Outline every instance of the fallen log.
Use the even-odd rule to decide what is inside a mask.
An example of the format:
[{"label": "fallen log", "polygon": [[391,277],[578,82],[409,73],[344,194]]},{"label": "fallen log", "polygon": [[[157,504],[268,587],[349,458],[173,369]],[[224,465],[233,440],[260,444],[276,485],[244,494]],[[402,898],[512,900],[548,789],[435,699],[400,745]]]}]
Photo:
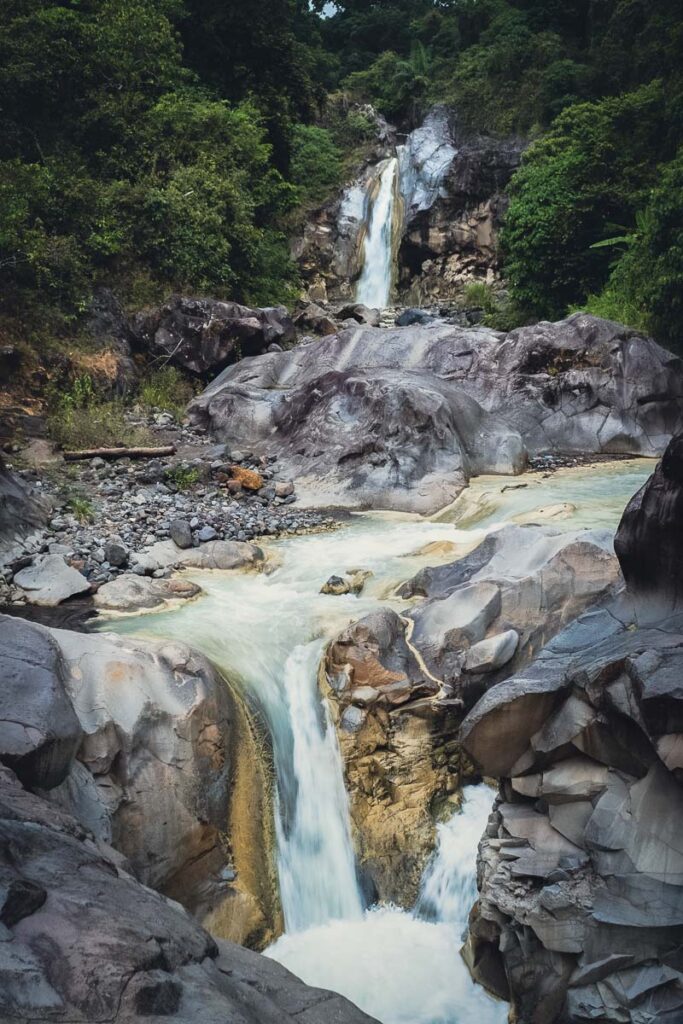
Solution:
[{"label": "fallen log", "polygon": [[169,456],[175,454],[177,448],[173,445],[156,447],[131,447],[97,448],[74,451],[63,451],[64,460],[69,462],[92,459],[98,457],[104,459],[137,458],[151,458]]}]

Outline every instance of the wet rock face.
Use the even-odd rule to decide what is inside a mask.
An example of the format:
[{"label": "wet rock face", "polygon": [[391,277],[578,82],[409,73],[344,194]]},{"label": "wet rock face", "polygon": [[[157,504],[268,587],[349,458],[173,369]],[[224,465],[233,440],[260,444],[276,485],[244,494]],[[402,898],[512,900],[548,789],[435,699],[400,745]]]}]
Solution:
[{"label": "wet rock face", "polygon": [[113,1021],[117,1024],[143,1024],[151,1020],[168,1019],[179,1024],[235,1020],[249,1024],[272,1024],[305,1020],[315,1024],[363,1024],[371,1020],[340,996],[307,987],[280,965],[228,942],[215,941],[178,905],[141,884],[130,875],[120,854],[98,841],[75,818],[24,789],[8,769],[0,768],[0,1018],[4,1021],[98,1022]]},{"label": "wet rock face", "polygon": [[408,906],[414,902],[425,861],[433,848],[435,819],[456,805],[462,781],[475,771],[457,736],[463,715],[484,692],[528,663],[541,645],[610,589],[619,573],[608,531],[559,532],[551,527],[509,526],[491,535],[464,559],[422,571],[399,589],[399,596],[424,598],[400,615],[387,608],[367,616],[344,630],[327,649],[324,673],[344,760],[360,864],[380,898]]},{"label": "wet rock face", "polygon": [[502,217],[507,207],[506,188],[521,159],[524,143],[517,138],[495,139],[467,134],[460,129],[452,113],[443,108],[436,108],[425,120],[423,126],[409,136],[401,162],[405,196],[404,228],[399,251],[399,295],[407,301],[435,301],[454,298],[467,282],[477,279],[492,279],[497,271],[498,234]]},{"label": "wet rock face", "polygon": [[[268,817],[265,809],[251,840],[249,884],[242,884],[243,849],[227,837],[236,821],[234,800],[238,758],[254,754],[244,747],[250,733],[241,707],[207,661],[179,643],[151,644],[107,634],[86,634],[49,629],[22,620],[0,616],[0,666],[4,685],[0,705],[0,761],[13,769],[24,784],[41,793],[54,806],[74,815],[100,842],[115,847],[137,879],[175,897],[200,917],[215,920],[217,933],[256,941],[274,929],[277,910],[268,860]],[[254,783],[252,806],[269,799]],[[232,922],[240,920],[243,933]]]},{"label": "wet rock face", "polygon": [[662,599],[677,602],[683,597],[683,545],[680,538],[681,523],[683,523],[683,436],[679,435],[671,441],[653,475],[634,497],[626,508],[615,539],[615,547],[625,579],[633,592],[648,595],[656,594]]},{"label": "wet rock face", "polygon": [[13,558],[13,550],[19,539],[27,534],[44,526],[47,520],[49,511],[47,503],[36,494],[31,492],[15,475],[6,469],[0,456],[0,564]]},{"label": "wet rock face", "polygon": [[48,630],[21,620],[0,616],[0,753],[0,762],[12,768],[24,784],[51,789],[64,781],[82,738],[82,729],[68,696],[65,684],[66,669],[60,649]]},{"label": "wet rock face", "polygon": [[680,360],[632,330],[592,316],[578,314],[555,324],[543,323],[503,335],[485,328],[465,329],[439,322],[389,330],[358,326],[285,352],[270,353],[226,369],[189,407],[191,419],[224,440],[279,457],[284,472],[296,478],[299,493],[312,501],[429,512],[453,499],[472,475],[485,472],[514,473],[523,468],[526,453],[557,452],[661,454],[671,435],[683,425],[683,369]]},{"label": "wet rock face", "polygon": [[244,356],[252,356],[265,351],[272,343],[283,344],[294,340],[295,332],[293,323],[284,307],[260,308],[254,309],[232,302],[184,297],[176,295],[158,309],[137,315],[132,328],[138,344],[153,354],[167,356],[172,362],[200,376],[217,373],[231,362]]},{"label": "wet rock face", "polygon": [[668,564],[680,565],[681,542],[672,525],[683,481],[678,474],[680,439],[675,437],[651,480],[629,505],[619,530],[618,554],[628,582],[627,590],[583,615],[551,641],[527,669],[489,689],[466,718],[461,733],[464,748],[484,773],[501,778],[500,799],[480,847],[479,874],[480,898],[472,918],[467,955],[474,976],[497,992],[508,985],[516,1017],[524,1024],[582,1024],[595,1020],[625,1024],[679,1021],[683,1016],[683,969],[679,953],[683,936],[683,726],[681,676],[683,669],[683,616],[671,602],[676,584]]}]

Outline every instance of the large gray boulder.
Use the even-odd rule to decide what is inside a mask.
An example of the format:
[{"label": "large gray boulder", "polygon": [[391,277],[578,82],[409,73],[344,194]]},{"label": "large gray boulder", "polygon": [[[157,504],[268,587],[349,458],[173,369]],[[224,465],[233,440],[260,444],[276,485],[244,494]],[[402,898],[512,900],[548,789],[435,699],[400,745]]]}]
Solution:
[{"label": "large gray boulder", "polygon": [[683,426],[683,369],[679,359],[631,329],[582,313],[555,324],[543,323],[502,335],[486,328],[464,329],[440,322],[407,328],[383,329],[359,326],[292,350],[247,359],[226,370],[189,406],[190,417],[229,443],[278,457],[286,472],[301,479],[300,496],[361,507],[385,507],[427,512],[453,498],[473,474],[488,472],[513,473],[523,468],[525,448],[532,454],[546,451],[661,455],[671,435]]},{"label": "large gray boulder", "polygon": [[54,607],[70,598],[90,591],[91,585],[82,573],[67,564],[64,558],[58,554],[45,554],[36,557],[31,564],[14,575],[14,584],[22,589],[30,603],[46,607]]},{"label": "large gray boulder", "polygon": [[[228,937],[257,939],[273,930],[276,912],[275,890],[267,850],[270,840],[269,795],[254,761],[246,799],[258,813],[256,826],[246,826],[233,787],[240,763],[255,757],[245,709],[212,666],[181,643],[151,643],[112,634],[85,634],[62,630],[51,630],[62,660],[64,689],[78,720],[82,737],[64,782],[49,793],[50,800],[76,816],[96,837],[125,855],[137,879],[178,899],[202,919],[219,921],[217,932]],[[247,835],[251,848],[236,833]]]},{"label": "large gray boulder", "polygon": [[67,672],[60,648],[48,630],[20,619],[2,615],[0,621],[0,762],[11,767],[26,785],[50,789],[60,784],[66,777],[83,735],[81,726],[70,701],[65,684]]},{"label": "large gray boulder", "polygon": [[462,723],[461,739],[469,755],[484,774],[501,779],[500,798],[480,847],[479,874],[480,897],[471,921],[466,955],[474,976],[496,993],[511,998],[516,1018],[525,1024],[556,1024],[677,1022],[683,1019],[683,970],[678,956],[683,938],[683,697],[683,616],[677,604],[682,537],[675,521],[683,480],[678,472],[680,441],[674,438],[652,479],[632,501],[619,528],[617,550],[628,588],[587,612],[552,639],[529,667],[488,690]]},{"label": "large gray boulder", "polygon": [[0,455],[0,567],[23,554],[21,541],[26,535],[41,529],[47,521],[49,505],[41,496],[27,488],[16,475],[8,470]]},{"label": "large gray boulder", "polygon": [[[219,377],[190,407],[190,416],[230,443],[247,443],[257,452],[276,454],[284,473],[297,479],[299,499],[361,508],[376,507],[430,513],[453,500],[474,474],[485,472],[518,473],[525,467],[526,455],[520,436],[460,389],[418,364],[408,372],[400,369],[404,361],[394,343],[408,341],[408,332],[353,328],[288,353],[274,353],[255,361],[246,361]],[[365,344],[365,331],[370,331],[370,351],[363,353],[357,344]]]},{"label": "large gray boulder", "polygon": [[76,819],[23,789],[9,770],[0,768],[0,1017],[5,1022],[114,1022],[118,1024],[146,1024],[163,1019],[182,1024],[294,1024],[370,1024],[372,1020],[340,996],[308,987],[278,964],[225,941],[216,942],[180,906],[141,884],[127,872],[120,856],[102,843],[98,844]]},{"label": "large gray boulder", "polygon": [[283,344],[294,340],[295,332],[292,320],[284,307],[250,308],[237,303],[175,295],[158,309],[138,314],[134,319],[133,332],[138,344],[154,354],[168,357],[170,361],[200,376],[218,372],[229,363],[244,356],[252,356],[263,352],[273,343]]}]

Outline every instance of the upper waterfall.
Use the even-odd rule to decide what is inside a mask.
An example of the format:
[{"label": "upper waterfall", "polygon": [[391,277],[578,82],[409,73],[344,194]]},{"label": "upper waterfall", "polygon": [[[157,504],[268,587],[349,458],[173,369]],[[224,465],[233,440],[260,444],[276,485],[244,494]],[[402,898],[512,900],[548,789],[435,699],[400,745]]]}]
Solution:
[{"label": "upper waterfall", "polygon": [[398,163],[396,156],[388,159],[381,173],[379,189],[369,211],[368,222],[363,251],[363,267],[357,290],[357,301],[373,308],[382,308],[388,306],[391,290],[393,271],[392,245],[395,185]]}]

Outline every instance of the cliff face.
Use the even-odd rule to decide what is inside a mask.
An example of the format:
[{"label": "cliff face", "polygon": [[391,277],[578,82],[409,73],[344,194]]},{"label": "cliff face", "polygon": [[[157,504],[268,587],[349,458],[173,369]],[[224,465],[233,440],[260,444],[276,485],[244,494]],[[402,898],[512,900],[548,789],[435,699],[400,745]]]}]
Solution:
[{"label": "cliff face", "polygon": [[403,228],[398,258],[398,296],[405,303],[425,304],[451,300],[458,295],[466,284],[474,280],[495,281],[498,269],[498,237],[502,219],[507,207],[506,187],[519,164],[525,143],[519,138],[495,139],[466,132],[459,126],[456,113],[444,108],[437,108],[428,115],[423,126],[408,137],[401,162],[406,194]]},{"label": "cliff face", "polygon": [[680,682],[683,672],[683,615],[680,610],[682,541],[675,515],[683,492],[681,435],[672,440],[658,469],[625,511],[615,545],[628,586],[622,593],[585,614],[551,641],[530,668],[487,691],[465,720],[461,734],[466,751],[485,774],[500,778],[500,797],[480,847],[479,872],[480,899],[473,912],[466,955],[474,976],[497,993],[509,996],[520,1024],[600,1021],[627,1024],[680,1021],[683,1017],[683,840],[680,829],[683,806],[683,708]]},{"label": "cliff face", "polygon": [[378,122],[376,147],[371,160],[341,194],[310,214],[292,248],[305,282],[306,296],[314,302],[352,299],[363,264],[363,245],[369,212],[378,182],[379,161],[396,153],[399,161],[399,197],[394,228],[397,271],[397,299],[406,302],[435,302],[454,299],[468,281],[494,279],[496,274],[498,230],[507,204],[505,189],[520,160],[525,143],[515,138],[501,140],[463,132],[453,111],[439,105],[428,114],[420,128],[401,138],[386,123]]}]

